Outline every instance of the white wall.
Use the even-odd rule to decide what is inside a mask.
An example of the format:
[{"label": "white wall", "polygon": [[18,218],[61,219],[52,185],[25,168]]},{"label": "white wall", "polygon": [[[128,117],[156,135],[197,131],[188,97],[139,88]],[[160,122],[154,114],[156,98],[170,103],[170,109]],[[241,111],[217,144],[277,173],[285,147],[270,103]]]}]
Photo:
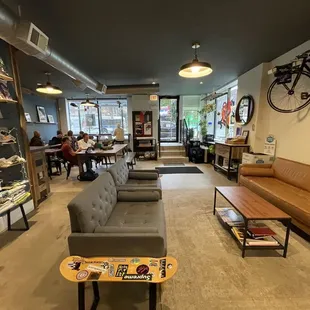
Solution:
[{"label": "white wall", "polygon": [[60,131],[61,129],[63,133],[67,133],[70,128],[69,129],[69,124],[68,120],[69,116],[68,108],[67,99],[61,98],[62,99],[58,99],[59,117],[59,125]]},{"label": "white wall", "polygon": [[[258,66],[247,72],[238,78],[238,89],[237,102],[239,102],[242,97],[246,95],[251,95],[254,100],[254,112],[253,117],[249,124],[242,127],[242,130],[250,130],[249,136],[248,143],[250,143],[253,150],[257,152],[255,143],[256,145],[257,122],[259,112],[260,104],[261,91],[262,79],[264,64]],[[239,127],[238,123],[236,127]]]},{"label": "white wall", "polygon": [[238,84],[238,101],[242,95],[247,93],[252,95],[255,100],[255,114],[251,123],[243,128],[251,130],[254,123],[255,129],[250,133],[250,142],[255,152],[263,152],[264,138],[269,134],[274,135],[277,140],[276,156],[285,158],[308,164],[310,164],[310,146],[308,134],[310,131],[310,107],[304,109],[299,112],[286,114],[274,111],[269,105],[267,101],[267,91],[274,77],[267,75],[268,69],[277,65],[282,65],[291,61],[299,54],[310,49],[310,41],[308,41],[285,54],[275,59],[270,64],[262,64],[239,77]]}]

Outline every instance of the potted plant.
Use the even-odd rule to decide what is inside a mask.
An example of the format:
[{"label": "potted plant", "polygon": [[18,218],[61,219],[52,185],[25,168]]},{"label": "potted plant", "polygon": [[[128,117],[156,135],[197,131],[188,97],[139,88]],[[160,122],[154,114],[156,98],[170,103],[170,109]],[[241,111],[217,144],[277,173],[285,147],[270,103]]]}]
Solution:
[{"label": "potted plant", "polygon": [[207,115],[210,113],[214,112],[216,107],[214,102],[210,103],[207,103],[199,112],[200,116],[200,120],[199,124],[200,128],[200,133],[202,137],[206,136],[207,134]]}]

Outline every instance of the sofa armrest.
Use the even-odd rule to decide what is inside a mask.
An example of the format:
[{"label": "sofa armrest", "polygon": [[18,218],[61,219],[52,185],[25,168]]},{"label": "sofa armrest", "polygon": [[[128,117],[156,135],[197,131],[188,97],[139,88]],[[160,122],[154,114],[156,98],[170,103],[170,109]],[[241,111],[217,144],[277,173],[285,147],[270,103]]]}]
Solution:
[{"label": "sofa armrest", "polygon": [[139,170],[135,171],[136,170],[130,170],[128,176],[129,179],[146,180],[157,180],[158,178],[158,173],[155,171],[147,171],[143,172],[143,170]]},{"label": "sofa armrest", "polygon": [[145,232],[141,233],[137,232],[130,232],[126,233],[121,231],[123,230],[119,227],[119,232],[103,233],[72,233],[68,238],[69,249],[70,255],[75,255],[85,257],[108,256],[112,257],[117,256],[137,257],[141,256],[152,257],[162,257],[166,255],[165,240],[165,236],[161,236],[159,233],[149,232]]},{"label": "sofa armrest", "polygon": [[142,186],[128,186],[124,185],[122,186],[118,186],[117,189],[117,199],[118,201],[127,202],[142,202],[157,201],[161,199],[162,193],[161,189],[157,187],[151,186],[146,187]]},{"label": "sofa armrest", "polygon": [[246,176],[253,176],[268,177],[272,177],[274,176],[273,169],[271,164],[243,164],[239,166],[239,175]]}]

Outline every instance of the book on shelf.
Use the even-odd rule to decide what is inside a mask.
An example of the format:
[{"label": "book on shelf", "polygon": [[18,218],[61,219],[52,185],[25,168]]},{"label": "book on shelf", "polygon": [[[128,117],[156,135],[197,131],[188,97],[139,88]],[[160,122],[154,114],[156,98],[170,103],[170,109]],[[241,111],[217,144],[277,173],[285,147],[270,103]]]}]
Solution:
[{"label": "book on shelf", "polygon": [[[275,246],[279,245],[279,242],[272,236],[265,236],[258,239],[246,238],[246,245],[249,246]],[[244,230],[236,227],[232,227],[231,229],[236,238],[238,239],[241,244],[243,243],[244,235]]]},{"label": "book on shelf", "polygon": [[275,236],[276,234],[273,230],[268,227],[268,226],[265,225],[261,227],[249,227],[248,229],[248,233],[251,237],[255,239],[257,238],[261,238],[265,236]]}]

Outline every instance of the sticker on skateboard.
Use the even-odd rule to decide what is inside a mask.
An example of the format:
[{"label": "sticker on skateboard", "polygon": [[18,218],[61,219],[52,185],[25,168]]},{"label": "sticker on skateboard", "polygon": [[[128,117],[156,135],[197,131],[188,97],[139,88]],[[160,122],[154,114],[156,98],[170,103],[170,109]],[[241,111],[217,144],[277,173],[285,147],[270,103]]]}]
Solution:
[{"label": "sticker on skateboard", "polygon": [[124,281],[161,283],[169,279],[176,273],[178,265],[176,259],[172,257],[155,258],[145,257],[128,257],[124,258],[112,257],[103,257],[85,258],[77,256],[70,256],[63,260],[60,266],[60,271],[63,277],[72,282],[97,281],[109,281],[120,282]]}]

